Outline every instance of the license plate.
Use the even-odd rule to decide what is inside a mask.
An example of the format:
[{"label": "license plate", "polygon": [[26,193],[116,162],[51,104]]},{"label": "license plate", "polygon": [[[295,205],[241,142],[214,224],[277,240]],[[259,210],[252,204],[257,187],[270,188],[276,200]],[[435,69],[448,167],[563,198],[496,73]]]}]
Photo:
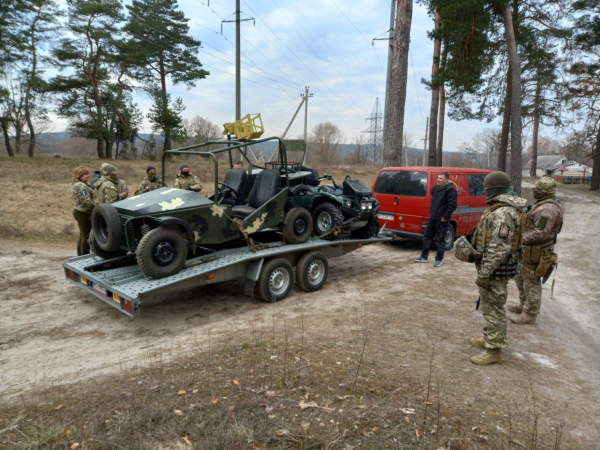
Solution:
[{"label": "license plate", "polygon": [[106,289],[100,286],[99,286],[92,282],[91,285],[92,289],[93,289],[105,295],[106,295]]},{"label": "license plate", "polygon": [[379,213],[378,216],[379,219],[393,221],[394,217],[393,215],[389,214],[385,214]]}]

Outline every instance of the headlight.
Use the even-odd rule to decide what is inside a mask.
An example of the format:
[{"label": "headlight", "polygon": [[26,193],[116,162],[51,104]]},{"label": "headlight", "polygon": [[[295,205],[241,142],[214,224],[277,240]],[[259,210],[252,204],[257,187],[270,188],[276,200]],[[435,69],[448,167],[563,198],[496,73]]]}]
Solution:
[{"label": "headlight", "polygon": [[350,208],[351,206],[352,208],[352,202],[351,200],[347,200],[346,202],[345,200],[345,206]]},{"label": "headlight", "polygon": [[372,202],[368,202],[367,204],[367,208],[368,210],[372,210],[373,208],[373,204]]},{"label": "headlight", "polygon": [[360,208],[363,212],[364,211],[367,209],[367,204],[364,202],[362,202],[360,206]]}]

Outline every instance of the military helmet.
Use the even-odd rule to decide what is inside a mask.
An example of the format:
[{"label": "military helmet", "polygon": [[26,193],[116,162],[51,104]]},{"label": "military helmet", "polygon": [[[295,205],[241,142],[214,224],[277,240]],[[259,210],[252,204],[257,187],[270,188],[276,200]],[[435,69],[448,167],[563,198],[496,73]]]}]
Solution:
[{"label": "military helmet", "polygon": [[485,176],[484,183],[484,189],[495,187],[501,187],[499,186],[508,187],[512,184],[509,176],[505,172],[499,171],[495,171]]},{"label": "military helmet", "polygon": [[474,249],[473,247],[465,236],[461,236],[456,240],[454,248],[455,248],[455,257],[461,261],[465,262],[472,263],[478,260],[482,257],[481,253]]},{"label": "military helmet", "polygon": [[548,196],[554,196],[556,189],[556,184],[555,180],[550,177],[545,176],[537,180],[534,186],[533,190],[541,193]]}]

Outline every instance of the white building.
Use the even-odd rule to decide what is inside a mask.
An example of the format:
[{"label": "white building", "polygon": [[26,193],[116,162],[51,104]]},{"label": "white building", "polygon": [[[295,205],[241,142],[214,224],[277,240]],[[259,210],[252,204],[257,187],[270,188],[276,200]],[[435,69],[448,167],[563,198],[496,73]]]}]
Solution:
[{"label": "white building", "polygon": [[[592,168],[590,165],[569,159],[564,155],[544,155],[538,156],[537,160],[536,177],[549,176],[590,177],[592,173]],[[525,177],[530,177],[531,161],[530,161],[523,167],[522,176]]]}]

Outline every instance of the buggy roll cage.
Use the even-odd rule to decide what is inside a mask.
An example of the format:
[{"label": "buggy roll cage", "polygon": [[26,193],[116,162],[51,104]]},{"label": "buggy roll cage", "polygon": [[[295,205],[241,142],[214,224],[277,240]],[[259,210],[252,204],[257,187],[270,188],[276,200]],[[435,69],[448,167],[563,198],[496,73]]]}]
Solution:
[{"label": "buggy roll cage", "polygon": [[[252,168],[257,167],[263,169],[267,168],[253,163],[252,163],[243,149],[249,146],[277,139],[278,145],[279,160],[285,169],[285,174],[286,186],[289,187],[289,171],[286,150],[283,140],[278,137],[271,137],[262,139],[242,141],[238,140],[228,139],[211,140],[200,144],[196,144],[178,149],[165,151],[162,156],[162,174],[161,179],[163,186],[166,186],[165,179],[165,160],[167,155],[176,155],[180,154],[195,155],[211,158],[214,164],[214,188],[215,196],[218,192],[218,170],[219,166],[218,161],[215,155],[221,153],[228,152],[230,167],[233,167],[233,163],[232,150],[238,150],[241,155],[248,163],[248,173],[252,173]],[[224,144],[228,146],[204,152],[200,151],[190,151],[197,148],[202,148],[211,145],[221,145]]]}]

